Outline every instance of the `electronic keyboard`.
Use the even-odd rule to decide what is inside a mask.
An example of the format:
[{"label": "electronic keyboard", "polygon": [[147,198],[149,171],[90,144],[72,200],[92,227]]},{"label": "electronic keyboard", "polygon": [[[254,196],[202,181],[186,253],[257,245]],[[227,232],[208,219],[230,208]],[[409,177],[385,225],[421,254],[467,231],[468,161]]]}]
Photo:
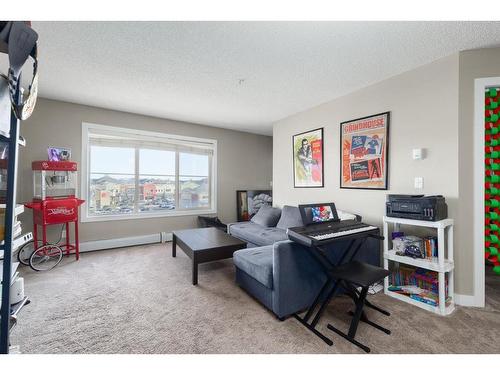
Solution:
[{"label": "electronic keyboard", "polygon": [[[378,231],[380,228],[352,220],[339,221],[341,222],[311,224],[307,226],[290,228],[286,231],[290,240],[300,243],[308,247],[324,244],[336,240],[350,238],[360,238],[368,232]],[[379,237],[377,232],[377,237]]]}]

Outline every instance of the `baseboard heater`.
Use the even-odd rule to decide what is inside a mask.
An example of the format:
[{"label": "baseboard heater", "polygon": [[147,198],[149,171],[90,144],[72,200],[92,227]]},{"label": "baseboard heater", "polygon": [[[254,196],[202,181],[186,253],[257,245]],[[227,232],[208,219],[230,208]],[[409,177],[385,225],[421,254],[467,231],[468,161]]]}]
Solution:
[{"label": "baseboard heater", "polygon": [[137,236],[127,237],[111,239],[80,242],[80,252],[84,252],[91,251],[112,249],[116,248],[133,246],[157,243],[161,243],[173,240],[172,239],[172,233],[161,232],[153,234]]}]

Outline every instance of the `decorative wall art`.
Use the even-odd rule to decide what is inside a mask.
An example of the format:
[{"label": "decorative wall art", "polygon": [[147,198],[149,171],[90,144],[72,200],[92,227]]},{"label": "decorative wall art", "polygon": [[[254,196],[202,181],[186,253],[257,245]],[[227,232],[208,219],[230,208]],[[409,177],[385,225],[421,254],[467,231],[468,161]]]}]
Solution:
[{"label": "decorative wall art", "polygon": [[355,189],[365,189],[388,190],[388,138],[389,132],[390,112],[386,112],[341,123],[340,130],[340,138],[341,142],[340,153],[341,166],[340,175],[340,188]]},{"label": "decorative wall art", "polygon": [[251,219],[258,211],[263,205],[267,205],[272,206],[272,190],[237,190],[237,221],[247,221]]},{"label": "decorative wall art", "polygon": [[292,136],[293,150],[293,157],[294,187],[324,187],[324,182],[323,173],[324,169],[323,158],[323,128],[320,128]]}]

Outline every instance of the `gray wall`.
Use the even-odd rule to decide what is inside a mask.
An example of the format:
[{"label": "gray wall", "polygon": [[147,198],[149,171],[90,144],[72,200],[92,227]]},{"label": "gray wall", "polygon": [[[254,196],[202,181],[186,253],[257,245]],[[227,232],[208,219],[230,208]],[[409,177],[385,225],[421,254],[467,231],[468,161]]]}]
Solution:
[{"label": "gray wall", "polygon": [[[224,222],[236,221],[236,189],[269,189],[272,176],[272,141],[271,137],[151,117],[44,99],[40,98],[33,116],[22,124],[21,133],[27,140],[27,146],[20,151],[18,202],[29,201],[32,197],[32,182],[31,161],[36,160],[47,160],[47,146],[68,147],[72,149],[72,160],[80,162],[81,157],[81,130],[82,122],[89,122],[98,124],[214,139],[218,140],[218,155],[217,159],[218,215]],[[81,241],[85,241],[142,235],[196,226],[196,216],[178,216],[173,217],[112,221],[80,224]],[[22,215],[23,224],[26,228],[31,227],[30,212]]]},{"label": "gray wall", "polygon": [[[314,201],[334,201],[339,209],[361,214],[366,222],[380,225],[385,211],[386,193],[408,193],[443,194],[448,202],[450,218],[457,219],[459,194],[458,183],[458,95],[459,55],[451,56],[375,84],[278,122],[273,126],[273,178],[274,198],[277,205],[302,203]],[[389,155],[389,191],[351,190],[339,188],[340,155],[339,142],[339,127],[341,122],[386,111],[391,111]],[[325,158],[324,170],[325,188],[293,188],[292,134],[324,126],[324,140]],[[455,259],[460,268],[456,278],[457,293],[466,293],[470,291],[471,276],[464,270],[470,257],[470,248],[462,246],[459,242],[455,242]],[[412,148],[425,148],[428,154],[424,160],[412,161]],[[424,177],[424,190],[416,191],[413,187],[415,177]],[[457,222],[455,234],[465,229]]]},{"label": "gray wall", "polygon": [[[456,293],[463,295],[472,295],[474,284],[474,251],[484,251],[474,248],[472,232],[473,194],[473,163],[474,79],[487,77],[500,76],[500,48],[464,51],[386,80],[275,123],[273,130],[274,159],[273,181],[275,202],[280,205],[307,202],[312,200],[335,201],[339,208],[362,214],[367,222],[381,224],[386,193],[420,193],[445,195],[449,208],[449,216],[455,220],[455,277]],[[389,158],[389,188],[388,192],[339,189],[339,126],[340,122],[384,111],[391,111]],[[291,138],[293,134],[323,126],[325,130],[325,189],[293,189]],[[416,147],[427,148],[426,160],[412,161],[411,150]],[[424,177],[424,190],[420,191],[413,190],[413,179],[416,175]]]}]

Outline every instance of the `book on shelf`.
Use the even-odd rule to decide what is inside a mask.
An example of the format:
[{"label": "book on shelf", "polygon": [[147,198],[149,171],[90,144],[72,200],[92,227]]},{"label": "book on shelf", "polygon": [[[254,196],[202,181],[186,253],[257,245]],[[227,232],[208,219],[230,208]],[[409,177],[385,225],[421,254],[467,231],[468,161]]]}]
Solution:
[{"label": "book on shelf", "polygon": [[[422,302],[435,307],[439,306],[439,297],[435,293],[429,292],[428,293],[420,294],[411,294],[410,297],[411,298],[418,301]],[[447,306],[451,303],[451,298],[447,297],[445,300],[445,305]]]},{"label": "book on shelf", "polygon": [[[414,300],[434,306],[439,306],[439,289],[438,272],[427,270],[422,268],[405,265],[400,264],[398,268],[394,270],[389,276],[389,285],[388,290],[392,292],[405,295]],[[450,305],[451,298],[448,294],[448,279],[445,282],[445,295],[446,305]]]},{"label": "book on shelf", "polygon": [[[389,277],[390,284],[395,286],[410,285],[415,285],[425,290],[429,290],[439,295],[439,291],[438,272],[427,270],[422,268],[405,265],[400,264],[399,268],[393,271]],[[448,292],[448,280],[446,280],[445,287],[446,295]]]},{"label": "book on shelf", "polygon": [[[408,285],[398,286],[390,285],[388,289],[389,291],[405,295],[412,299],[433,306],[439,306],[439,295],[431,291],[420,288],[412,285]],[[448,306],[452,299],[448,296],[445,301]]]}]

